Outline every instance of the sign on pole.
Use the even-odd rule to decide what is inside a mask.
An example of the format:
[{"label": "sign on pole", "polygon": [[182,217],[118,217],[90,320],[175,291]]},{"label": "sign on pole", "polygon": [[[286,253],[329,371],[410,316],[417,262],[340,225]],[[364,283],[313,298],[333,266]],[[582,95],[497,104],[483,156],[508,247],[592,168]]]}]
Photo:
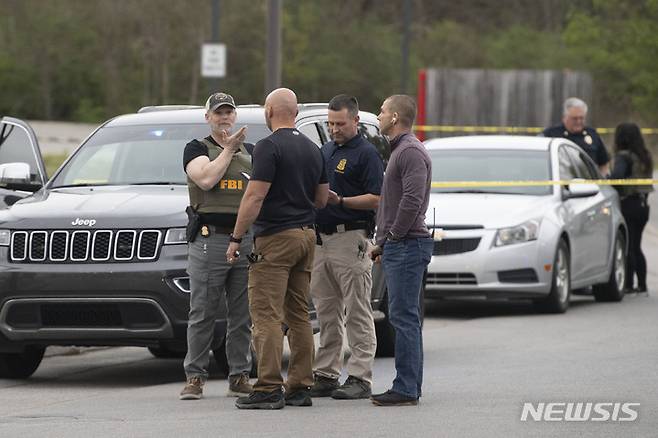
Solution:
[{"label": "sign on pole", "polygon": [[211,43],[205,43],[202,45],[201,68],[201,73],[202,77],[208,77],[223,78],[226,74],[226,48],[225,44]]}]

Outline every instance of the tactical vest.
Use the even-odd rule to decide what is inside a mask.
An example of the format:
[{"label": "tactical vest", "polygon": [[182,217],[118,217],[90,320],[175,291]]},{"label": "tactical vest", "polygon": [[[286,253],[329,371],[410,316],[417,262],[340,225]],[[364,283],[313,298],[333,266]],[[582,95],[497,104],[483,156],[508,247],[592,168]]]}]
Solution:
[{"label": "tactical vest", "polygon": [[[225,173],[216,186],[207,191],[203,190],[196,185],[188,176],[187,181],[190,200],[190,204],[200,213],[226,213],[237,214],[239,206],[247,185],[248,180],[240,174],[243,172],[250,174],[252,169],[251,157],[242,143],[238,152],[234,153],[230,163]],[[200,141],[207,146],[209,159],[213,161],[219,156],[223,148],[214,144],[205,138]]]},{"label": "tactical vest", "polygon": [[[627,178],[632,179],[652,179],[652,170],[650,169],[643,170],[644,167],[640,159],[636,154],[626,150],[618,152],[618,155],[622,155],[628,158],[632,162],[631,175]],[[622,199],[632,195],[641,194],[648,194],[655,190],[652,185],[629,185],[627,186],[619,186],[618,189],[620,196]]]}]

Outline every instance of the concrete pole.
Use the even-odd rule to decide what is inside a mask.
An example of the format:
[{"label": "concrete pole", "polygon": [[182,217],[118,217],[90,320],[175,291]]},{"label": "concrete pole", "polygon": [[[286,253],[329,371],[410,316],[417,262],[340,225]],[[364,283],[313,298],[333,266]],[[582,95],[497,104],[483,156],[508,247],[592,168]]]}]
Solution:
[{"label": "concrete pole", "polygon": [[280,24],[282,4],[282,0],[268,0],[267,34],[266,47],[266,66],[265,89],[265,96],[273,90],[281,86],[281,24]]}]

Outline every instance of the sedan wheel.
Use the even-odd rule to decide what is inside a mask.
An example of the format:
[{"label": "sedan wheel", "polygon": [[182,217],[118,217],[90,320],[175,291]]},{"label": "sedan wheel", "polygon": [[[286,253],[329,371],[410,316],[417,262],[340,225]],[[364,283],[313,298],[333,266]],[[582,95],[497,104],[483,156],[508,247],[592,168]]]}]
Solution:
[{"label": "sedan wheel", "polygon": [[621,301],[624,296],[625,285],[627,279],[626,242],[624,234],[618,233],[615,243],[611,272],[607,283],[599,284],[593,286],[593,295],[597,301]]},{"label": "sedan wheel", "polygon": [[534,300],[534,304],[539,311],[547,313],[564,313],[568,309],[571,294],[570,271],[570,256],[569,249],[565,241],[561,239],[558,244],[554,261],[553,269],[552,286],[549,294],[546,298]]}]

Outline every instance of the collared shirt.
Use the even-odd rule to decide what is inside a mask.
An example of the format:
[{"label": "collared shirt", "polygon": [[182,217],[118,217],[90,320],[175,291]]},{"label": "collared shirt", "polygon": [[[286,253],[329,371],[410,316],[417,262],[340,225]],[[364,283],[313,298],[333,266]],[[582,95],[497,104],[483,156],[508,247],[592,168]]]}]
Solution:
[{"label": "collared shirt", "polygon": [[[332,141],[322,146],[321,150],[324,157],[328,182],[330,189],[336,192],[339,196],[350,197],[366,194],[380,195],[383,181],[383,162],[375,147],[361,135],[358,134],[343,145],[339,145]],[[325,225],[335,225],[359,221],[369,221],[374,219],[375,214],[374,210],[363,210],[351,209],[338,205],[327,205],[325,209],[318,210],[315,223]]]},{"label": "collared shirt", "polygon": [[607,164],[611,159],[602,140],[594,128],[586,126],[580,133],[570,133],[563,124],[555,126],[551,127],[545,129],[542,134],[545,137],[559,137],[566,138],[579,146],[600,166]]},{"label": "collared shirt", "polygon": [[407,133],[394,138],[391,142],[392,152],[386,170],[377,215],[377,244],[382,246],[389,231],[399,237],[429,237],[430,233],[425,223],[425,215],[429,202],[432,171],[431,160],[424,146],[414,135]]}]

